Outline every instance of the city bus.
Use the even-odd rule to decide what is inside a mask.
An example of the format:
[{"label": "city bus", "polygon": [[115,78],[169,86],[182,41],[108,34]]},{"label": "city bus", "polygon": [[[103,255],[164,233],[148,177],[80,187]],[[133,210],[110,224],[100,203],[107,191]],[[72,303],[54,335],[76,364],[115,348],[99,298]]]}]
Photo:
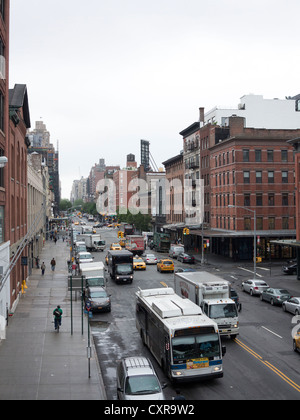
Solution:
[{"label": "city bus", "polygon": [[143,342],[149,349],[167,376],[174,382],[180,382],[194,380],[219,378],[223,377],[223,364],[222,359],[226,351],[226,347],[222,347],[217,324],[201,312],[200,307],[188,299],[184,299],[177,295],[171,287],[145,290],[139,289],[136,293],[136,325]]}]

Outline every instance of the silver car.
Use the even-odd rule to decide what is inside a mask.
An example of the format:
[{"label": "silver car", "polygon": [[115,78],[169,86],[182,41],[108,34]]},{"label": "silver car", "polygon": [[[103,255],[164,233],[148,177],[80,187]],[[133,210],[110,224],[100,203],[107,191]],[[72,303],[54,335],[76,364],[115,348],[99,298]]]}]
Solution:
[{"label": "silver car", "polygon": [[282,307],[283,311],[286,311],[296,315],[300,315],[300,298],[298,297],[292,297],[290,298],[284,302],[283,301]]},{"label": "silver car", "polygon": [[140,356],[138,357],[127,357],[118,362],[117,367],[117,395],[119,400],[166,400],[162,390],[166,385],[161,386],[161,385],[150,360],[145,357]]},{"label": "silver car", "polygon": [[142,256],[146,264],[157,264],[157,259],[155,255],[153,254],[146,254]]},{"label": "silver car", "polygon": [[242,290],[246,292],[250,293],[251,296],[256,295],[261,295],[261,293],[269,288],[269,285],[263,281],[259,280],[253,280],[255,279],[251,280],[247,280],[242,283]]}]

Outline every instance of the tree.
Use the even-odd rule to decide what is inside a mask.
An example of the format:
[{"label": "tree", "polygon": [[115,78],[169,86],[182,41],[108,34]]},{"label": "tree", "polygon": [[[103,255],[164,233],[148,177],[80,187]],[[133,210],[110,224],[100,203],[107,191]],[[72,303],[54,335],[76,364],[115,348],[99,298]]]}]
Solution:
[{"label": "tree", "polygon": [[70,200],[66,199],[61,199],[59,208],[61,212],[62,211],[66,211],[72,207],[72,202],[71,204]]}]

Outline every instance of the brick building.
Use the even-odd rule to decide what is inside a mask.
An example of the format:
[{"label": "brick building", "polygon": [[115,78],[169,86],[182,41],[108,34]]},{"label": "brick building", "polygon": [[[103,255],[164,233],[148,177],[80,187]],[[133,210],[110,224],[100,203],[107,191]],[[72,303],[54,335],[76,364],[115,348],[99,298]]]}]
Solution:
[{"label": "brick building", "polygon": [[[166,226],[163,227],[169,230],[171,235],[171,241],[174,241],[180,238],[182,241],[182,232],[185,225],[185,218],[183,198],[184,190],[184,174],[183,157],[183,153],[181,153],[162,163],[165,167],[166,175],[166,179],[171,187],[166,191],[166,201],[170,204],[170,208],[166,215]],[[175,185],[178,181],[178,187]],[[182,209],[180,212],[176,210]],[[179,187],[181,184],[181,190]]]},{"label": "brick building", "polygon": [[[7,186],[7,202],[5,214],[5,222],[8,229],[8,239],[10,242],[10,259],[14,256],[21,247],[23,239],[26,235],[28,230],[27,219],[27,153],[30,142],[27,136],[27,131],[30,127],[30,119],[28,98],[26,85],[16,84],[13,89],[9,89],[9,114],[10,118],[9,127],[8,167],[9,179]],[[21,289],[22,283],[27,277],[27,266],[21,265],[21,257],[27,257],[27,248],[25,248],[10,274],[11,308],[17,300]]]},{"label": "brick building", "polygon": [[296,234],[295,201],[295,168],[293,147],[287,141],[299,136],[300,130],[289,130],[245,128],[245,120],[241,117],[229,117],[228,136],[217,141],[210,148],[210,167],[211,219],[210,224],[212,239],[211,243],[213,252],[227,256],[234,256],[240,259],[251,259],[253,255],[254,211],[256,212],[256,232],[258,239],[258,246],[257,255],[266,258],[274,258],[291,257],[291,249],[277,246],[269,242],[274,238],[294,238]]}]

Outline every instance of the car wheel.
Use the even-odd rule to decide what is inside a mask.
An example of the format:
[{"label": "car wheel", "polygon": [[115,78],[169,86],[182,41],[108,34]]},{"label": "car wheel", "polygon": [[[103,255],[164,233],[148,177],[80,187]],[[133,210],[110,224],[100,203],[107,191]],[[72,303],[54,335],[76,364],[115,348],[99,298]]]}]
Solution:
[{"label": "car wheel", "polygon": [[286,308],[285,304],[282,304],[282,308],[284,312],[286,312]]},{"label": "car wheel", "polygon": [[250,295],[253,296],[253,289],[250,290]]},{"label": "car wheel", "polygon": [[261,293],[260,298],[260,300],[263,301],[263,295]]},{"label": "car wheel", "polygon": [[300,311],[297,309],[296,308],[295,313],[296,317],[298,315],[300,315]]},{"label": "car wheel", "polygon": [[270,303],[273,307],[274,305],[274,301],[273,297],[270,301]]}]

